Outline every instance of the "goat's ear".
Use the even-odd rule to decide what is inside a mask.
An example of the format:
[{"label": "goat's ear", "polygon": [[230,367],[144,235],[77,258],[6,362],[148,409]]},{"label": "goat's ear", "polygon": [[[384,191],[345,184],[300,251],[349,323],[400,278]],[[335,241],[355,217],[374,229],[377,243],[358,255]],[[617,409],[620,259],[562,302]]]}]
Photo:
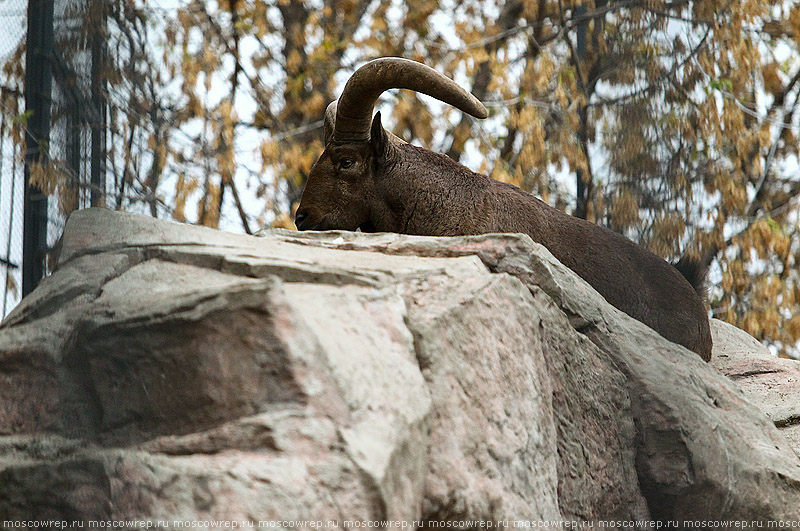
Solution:
[{"label": "goat's ear", "polygon": [[380,162],[384,161],[389,155],[391,147],[390,141],[381,123],[381,115],[379,111],[375,116],[372,123],[370,134],[370,143],[374,153],[378,160]]}]

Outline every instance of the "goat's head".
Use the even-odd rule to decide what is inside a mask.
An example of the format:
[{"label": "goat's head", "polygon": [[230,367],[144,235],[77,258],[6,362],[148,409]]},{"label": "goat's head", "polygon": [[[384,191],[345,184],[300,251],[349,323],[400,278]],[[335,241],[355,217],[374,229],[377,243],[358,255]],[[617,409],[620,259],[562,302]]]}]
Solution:
[{"label": "goat's head", "polygon": [[360,227],[366,231],[373,230],[372,221],[381,216],[375,212],[377,201],[376,183],[394,166],[396,145],[403,142],[383,129],[379,113],[372,117],[373,108],[380,94],[391,88],[405,88],[432,96],[478,118],[485,118],[488,112],[477,99],[450,79],[423,64],[400,58],[383,58],[369,62],[357,70],[348,81],[339,100],[332,103],[327,108],[324,122],[325,150],[312,168],[296,214],[296,223],[299,230],[321,230],[334,229],[355,230]]}]

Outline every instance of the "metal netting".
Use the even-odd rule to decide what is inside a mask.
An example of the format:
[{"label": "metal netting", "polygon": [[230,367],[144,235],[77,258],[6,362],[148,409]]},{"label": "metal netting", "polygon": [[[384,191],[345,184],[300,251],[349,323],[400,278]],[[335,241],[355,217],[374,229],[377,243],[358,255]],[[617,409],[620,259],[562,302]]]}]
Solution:
[{"label": "metal netting", "polygon": [[[53,97],[51,110],[49,158],[58,166],[63,176],[55,199],[49,206],[50,219],[57,238],[62,229],[65,214],[75,209],[91,206],[105,206],[103,199],[107,194],[103,177],[104,137],[105,120],[101,77],[98,73],[103,59],[102,27],[103,21],[103,4],[98,0],[61,0],[54,5]],[[48,229],[48,244],[54,244],[52,238]]]},{"label": "metal netting", "polygon": [[[102,78],[98,73],[102,64],[104,49],[102,40],[103,4],[94,0],[0,0],[0,26],[7,30],[0,34],[0,230],[0,278],[3,285],[2,317],[21,300],[23,283],[23,252],[41,263],[35,277],[50,270],[48,258],[62,232],[67,214],[75,209],[90,206],[105,206],[106,188],[104,179],[105,125]],[[26,175],[44,191],[31,194],[43,207],[31,217],[29,204],[24,200]],[[25,244],[24,226],[30,233],[32,225],[41,235],[33,250]],[[23,217],[27,208],[32,221]]]},{"label": "metal netting", "polygon": [[27,2],[23,0],[0,0],[0,26],[5,30],[0,33],[0,279],[3,317],[20,300],[21,290],[24,162],[23,141],[24,135],[24,109],[23,84],[25,39],[27,31]]}]

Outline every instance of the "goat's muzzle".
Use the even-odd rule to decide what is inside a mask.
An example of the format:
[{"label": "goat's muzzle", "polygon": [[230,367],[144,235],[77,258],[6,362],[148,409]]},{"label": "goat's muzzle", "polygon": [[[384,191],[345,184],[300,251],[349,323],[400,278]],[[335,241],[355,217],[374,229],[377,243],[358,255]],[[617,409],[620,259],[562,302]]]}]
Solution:
[{"label": "goat's muzzle", "polygon": [[302,231],[312,229],[309,217],[307,213],[298,211],[295,216],[295,224],[298,230]]}]

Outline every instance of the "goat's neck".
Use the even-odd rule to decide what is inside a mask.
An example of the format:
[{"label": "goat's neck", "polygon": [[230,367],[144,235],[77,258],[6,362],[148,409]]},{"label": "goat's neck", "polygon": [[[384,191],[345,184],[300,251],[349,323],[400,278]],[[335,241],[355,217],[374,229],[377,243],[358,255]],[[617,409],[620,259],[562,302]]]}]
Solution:
[{"label": "goat's neck", "polygon": [[395,164],[380,179],[372,222],[377,230],[421,235],[450,236],[499,232],[519,232],[528,234],[535,240],[546,245],[546,240],[560,237],[552,220],[554,210],[527,192],[476,173],[444,156],[409,145],[397,147]]},{"label": "goat's neck", "polygon": [[487,209],[488,196],[486,192],[491,181],[474,173],[444,156],[412,146],[399,147],[396,164],[382,177],[372,222],[376,229],[418,235],[455,235],[485,233],[489,223]]}]

